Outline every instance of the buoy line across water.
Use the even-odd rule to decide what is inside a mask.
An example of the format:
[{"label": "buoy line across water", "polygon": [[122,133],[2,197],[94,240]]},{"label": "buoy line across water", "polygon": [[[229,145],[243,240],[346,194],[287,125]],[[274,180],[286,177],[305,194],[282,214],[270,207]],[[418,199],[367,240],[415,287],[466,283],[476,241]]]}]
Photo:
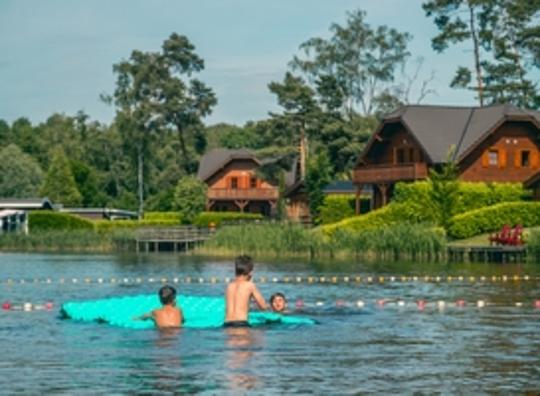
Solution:
[{"label": "buoy line across water", "polygon": [[[336,309],[338,310],[347,308],[360,310],[365,309],[375,309],[398,308],[398,311],[403,308],[412,308],[422,311],[428,309],[436,309],[441,311],[447,308],[456,308],[460,309],[471,308],[532,308],[540,310],[540,299],[530,301],[502,302],[491,302],[487,300],[480,299],[475,301],[468,301],[461,299],[450,301],[441,300],[431,301],[421,299],[417,300],[395,299],[383,298],[375,300],[362,300],[362,299],[351,301],[340,299],[333,301],[325,301],[321,300],[313,301],[306,301],[300,298],[294,301],[293,308],[297,313],[307,309],[311,310],[316,309]],[[2,305],[2,311],[9,312],[52,311],[55,306],[53,302],[49,301],[40,303],[22,302],[13,303],[9,301],[5,301]]]},{"label": "buoy line across water", "polygon": [[[535,282],[540,281],[540,276],[518,275],[484,276],[407,276],[403,275],[387,276],[291,276],[276,277],[256,277],[254,282],[261,283],[328,284],[373,284],[398,283],[415,283],[419,282],[430,283],[483,283],[516,282]],[[209,276],[205,277],[193,276],[167,276],[154,276],[149,277],[87,277],[55,278],[50,277],[44,278],[25,278],[0,280],[0,285],[46,284],[76,284],[80,283],[89,285],[158,283],[191,284],[210,284],[227,283],[231,281],[230,277]]]}]

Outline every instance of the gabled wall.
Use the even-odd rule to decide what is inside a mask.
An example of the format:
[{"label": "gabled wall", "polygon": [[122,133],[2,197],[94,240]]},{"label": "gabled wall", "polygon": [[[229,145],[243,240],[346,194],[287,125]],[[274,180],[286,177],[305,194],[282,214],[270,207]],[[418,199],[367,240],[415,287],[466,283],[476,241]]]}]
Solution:
[{"label": "gabled wall", "polygon": [[276,188],[276,187],[257,177],[255,172],[259,165],[253,161],[247,160],[233,160],[221,170],[211,177],[207,182],[209,188],[224,189],[232,188],[232,179],[237,178],[237,189],[246,189],[251,188],[251,179],[256,179],[256,188]]},{"label": "gabled wall", "polygon": [[[538,172],[539,166],[540,131],[530,122],[521,122],[509,121],[504,123],[498,128],[467,156],[460,161],[460,179],[467,181],[502,182],[522,182]],[[522,166],[521,161],[524,152],[529,152],[528,165]],[[490,163],[490,150],[497,153],[497,163]]]}]

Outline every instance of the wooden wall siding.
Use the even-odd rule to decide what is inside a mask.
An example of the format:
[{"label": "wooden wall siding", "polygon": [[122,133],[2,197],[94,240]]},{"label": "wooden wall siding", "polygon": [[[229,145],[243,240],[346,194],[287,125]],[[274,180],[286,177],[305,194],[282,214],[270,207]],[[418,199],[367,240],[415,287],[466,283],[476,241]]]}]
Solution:
[{"label": "wooden wall siding", "polygon": [[[255,177],[255,171],[258,166],[254,161],[233,161],[227,165],[224,169],[218,172],[208,180],[209,189],[215,188],[220,189],[227,189],[231,187],[232,178],[237,178],[239,189],[250,189],[250,178]],[[262,180],[257,178],[257,188],[270,189],[276,189],[278,188]]]},{"label": "wooden wall siding", "polygon": [[[424,162],[422,149],[402,124],[388,124],[379,134],[381,137],[381,141],[375,141],[372,146],[366,159],[367,164],[393,164],[397,163],[397,153],[398,149],[403,149],[405,156],[405,162]],[[412,152],[412,155],[408,154]]]},{"label": "wooden wall siding", "polygon": [[369,165],[357,168],[353,171],[353,183],[358,184],[382,183],[401,181],[411,181],[428,178],[428,169],[426,163],[409,163],[407,164],[391,164]]},{"label": "wooden wall siding", "polygon": [[279,196],[279,192],[277,188],[240,188],[236,189],[226,188],[211,188],[207,190],[207,198],[211,200],[241,199],[244,200],[277,200]]},{"label": "wooden wall siding", "polygon": [[[506,122],[464,159],[460,163],[460,179],[467,181],[506,182],[523,182],[539,171],[539,162],[540,158],[539,145],[540,132],[533,124],[526,122]],[[489,150],[497,151],[498,158],[498,165],[489,164]],[[521,156],[524,151],[529,151],[529,166],[521,167]]]}]

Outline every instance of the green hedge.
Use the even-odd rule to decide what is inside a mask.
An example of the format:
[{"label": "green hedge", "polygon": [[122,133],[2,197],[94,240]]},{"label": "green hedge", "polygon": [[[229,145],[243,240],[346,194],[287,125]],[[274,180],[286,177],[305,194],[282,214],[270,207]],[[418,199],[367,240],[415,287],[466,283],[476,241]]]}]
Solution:
[{"label": "green hedge", "polygon": [[260,214],[256,214],[236,212],[201,212],[194,221],[194,225],[201,227],[208,227],[212,223],[218,226],[225,222],[232,222],[244,220],[262,220],[264,217]]},{"label": "green hedge", "polygon": [[508,203],[502,203],[483,208],[470,211],[454,216],[451,220],[448,232],[449,236],[456,239],[462,239],[471,237],[483,233],[497,231],[505,224],[513,225],[520,224],[527,227],[540,225],[540,202],[510,202]]},{"label": "green hedge", "polygon": [[[521,183],[495,183],[473,182],[459,182],[459,197],[454,208],[454,213],[458,214],[504,202],[511,202],[529,200],[531,196],[530,191],[525,190]],[[413,183],[397,183],[394,191],[393,202],[400,203],[406,203],[425,210],[431,210],[430,199],[430,185],[429,181],[421,181]]]},{"label": "green hedge", "polygon": [[56,230],[94,230],[94,225],[92,221],[85,219],[79,216],[66,213],[62,213],[50,211],[33,211],[28,214],[29,228],[30,232]]},{"label": "green hedge", "polygon": [[[341,195],[329,195],[325,196],[323,204],[320,209],[320,219],[322,224],[331,224],[355,215],[356,198],[354,194],[343,194]],[[370,203],[370,197],[360,197],[360,205],[361,213],[365,213],[369,211]]]},{"label": "green hedge", "polygon": [[420,223],[432,222],[433,218],[430,212],[425,210],[419,205],[412,205],[408,203],[400,203],[392,202],[384,207],[374,211],[345,219],[339,222],[320,227],[322,232],[327,235],[331,235],[340,229],[347,229],[355,231],[362,231],[381,227],[401,222]]},{"label": "green hedge", "polygon": [[145,219],[141,220],[98,220],[94,221],[95,226],[98,231],[104,231],[120,229],[132,229],[140,227],[171,227],[180,226],[180,223],[176,220],[148,220]]},{"label": "green hedge", "polygon": [[159,221],[176,221],[179,225],[181,222],[181,217],[179,212],[175,212],[171,211],[172,212],[145,212],[144,215],[144,220]]}]

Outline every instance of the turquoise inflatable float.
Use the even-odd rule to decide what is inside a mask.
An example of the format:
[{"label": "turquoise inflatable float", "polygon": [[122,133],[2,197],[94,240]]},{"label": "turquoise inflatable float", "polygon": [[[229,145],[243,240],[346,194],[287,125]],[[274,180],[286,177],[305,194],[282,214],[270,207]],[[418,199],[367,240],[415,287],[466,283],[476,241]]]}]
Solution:
[{"label": "turquoise inflatable float", "polygon": [[[114,326],[135,329],[146,329],[155,327],[153,320],[133,320],[133,318],[149,312],[162,306],[157,295],[137,295],[133,296],[76,302],[68,302],[62,305],[61,312],[64,317],[80,321],[94,321],[107,323]],[[225,306],[224,299],[220,297],[193,296],[179,295],[176,300],[183,312],[185,320],[184,327],[189,328],[215,328],[223,326]],[[311,325],[317,323],[313,320],[308,318],[268,312],[251,312],[248,321],[250,325],[257,326],[271,324],[294,325]]]}]

